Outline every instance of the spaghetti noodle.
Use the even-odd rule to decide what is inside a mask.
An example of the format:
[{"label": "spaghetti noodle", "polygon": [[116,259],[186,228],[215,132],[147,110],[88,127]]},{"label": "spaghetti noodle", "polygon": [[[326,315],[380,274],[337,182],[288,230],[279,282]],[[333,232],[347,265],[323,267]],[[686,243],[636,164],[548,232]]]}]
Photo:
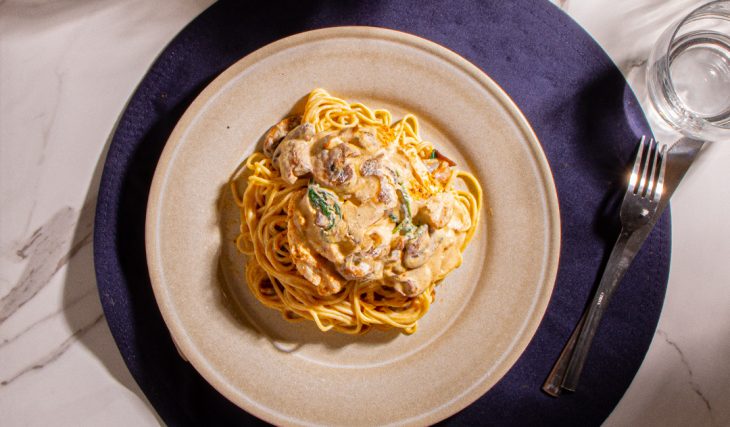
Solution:
[{"label": "spaghetti noodle", "polygon": [[[311,319],[323,331],[334,330],[350,334],[361,334],[373,329],[397,328],[408,334],[415,332],[418,320],[427,312],[435,297],[435,287],[451,271],[461,264],[461,254],[477,229],[482,201],[482,190],[476,178],[468,172],[454,170],[455,164],[419,136],[418,119],[410,114],[394,123],[390,112],[336,98],[320,88],[310,93],[302,116],[287,118],[271,128],[264,141],[263,151],[252,153],[231,177],[230,187],[241,214],[241,228],[236,243],[238,250],[247,256],[246,281],[252,293],[265,306],[279,310],[287,320]],[[454,188],[454,178],[463,181],[465,189]]]}]

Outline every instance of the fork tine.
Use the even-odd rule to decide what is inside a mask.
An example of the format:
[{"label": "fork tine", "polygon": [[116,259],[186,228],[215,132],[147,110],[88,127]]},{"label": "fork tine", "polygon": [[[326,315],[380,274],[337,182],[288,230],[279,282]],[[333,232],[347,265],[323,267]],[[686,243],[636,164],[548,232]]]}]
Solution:
[{"label": "fork tine", "polygon": [[639,178],[638,186],[636,194],[641,197],[643,196],[646,188],[649,169],[652,156],[652,145],[653,139],[650,139],[647,146],[644,162],[641,166],[641,172]]},{"label": "fork tine", "polygon": [[647,160],[647,164],[650,160],[651,163],[647,165],[647,168],[651,167],[650,168],[648,180],[646,184],[646,188],[645,195],[648,198],[652,197],[655,184],[657,176],[657,172],[659,167],[658,163],[659,159],[659,148],[658,143],[652,138],[650,141],[650,145],[653,149],[650,156]]},{"label": "fork tine", "polygon": [[664,182],[664,178],[666,170],[666,158],[665,156],[667,148],[667,144],[664,144],[661,149],[660,160],[661,160],[661,164],[658,176],[656,182],[656,187],[654,193],[653,201],[657,203],[660,201],[663,191]]},{"label": "fork tine", "polygon": [[639,178],[639,174],[643,156],[643,152],[645,147],[645,136],[642,136],[640,141],[632,171],[630,177],[627,192],[636,193],[636,186]]}]

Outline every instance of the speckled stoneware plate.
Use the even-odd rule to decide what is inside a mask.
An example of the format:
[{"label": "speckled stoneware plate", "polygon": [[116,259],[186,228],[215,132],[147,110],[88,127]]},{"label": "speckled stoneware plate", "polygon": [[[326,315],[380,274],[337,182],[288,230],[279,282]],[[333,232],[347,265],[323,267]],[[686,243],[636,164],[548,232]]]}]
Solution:
[{"label": "speckled stoneware plate", "polygon": [[[518,359],[535,332],[548,305],[558,265],[560,234],[558,203],[550,170],[535,134],[513,101],[485,73],[454,53],[425,39],[394,31],[363,27],[345,27],[312,31],[280,40],[243,58],[215,79],[190,106],[173,132],[160,159],[152,185],[147,213],[146,250],[154,292],[166,323],[182,355],[222,394],[248,412],[275,424],[379,425],[386,424],[429,424],[463,409],[494,385]],[[310,90],[321,86],[335,95],[392,111],[397,118],[410,111],[421,119],[422,135],[480,180],[486,195],[480,228],[465,253],[463,265],[446,278],[437,289],[436,301],[413,336],[377,331],[357,337],[320,332],[312,322],[288,323],[278,313],[260,305],[249,293],[244,280],[243,261],[233,245],[239,220],[226,186],[230,174],[253,149],[268,127],[298,108]]]}]

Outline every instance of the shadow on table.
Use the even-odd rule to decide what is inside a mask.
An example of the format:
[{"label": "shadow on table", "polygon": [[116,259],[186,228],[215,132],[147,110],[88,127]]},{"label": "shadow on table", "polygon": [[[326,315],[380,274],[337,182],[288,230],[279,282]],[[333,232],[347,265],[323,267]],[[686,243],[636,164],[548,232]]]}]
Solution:
[{"label": "shadow on table", "polygon": [[138,397],[147,407],[161,425],[163,423],[132,376],[122,357],[110,330],[101,305],[94,267],[94,257],[91,242],[93,238],[93,229],[97,199],[97,193],[107,151],[111,140],[110,136],[98,161],[92,176],[73,236],[73,244],[69,259],[63,291],[63,312],[70,329],[81,344],[85,346],[104,366],[108,372],[116,381]]},{"label": "shadow on table", "polygon": [[[93,232],[104,236],[96,241],[95,254],[89,250],[81,251],[70,260],[64,290],[64,313],[71,329],[78,332],[77,337],[104,365],[114,378],[147,403],[162,425],[165,421],[174,424],[183,420],[194,424],[201,420],[218,419],[235,419],[257,422],[255,418],[241,411],[218,393],[178,354],[156,304],[147,268],[145,245],[145,224],[147,200],[153,175],[162,150],[177,121],[200,91],[210,81],[204,80],[194,91],[179,99],[169,100],[164,92],[159,102],[171,102],[166,115],[157,120],[135,146],[125,144],[133,136],[114,128],[94,172],[74,236],[75,242],[91,239],[93,225],[106,227]],[[97,206],[97,195],[105,166],[119,183],[106,182],[107,197],[98,196],[101,201],[111,206]],[[95,323],[105,321],[101,301],[109,317],[105,319],[109,327],[99,334],[86,333]],[[115,218],[96,217],[98,208],[98,215],[109,215]],[[104,280],[98,283],[95,279],[97,274]],[[119,139],[111,149],[112,138]],[[123,167],[124,171],[114,171],[115,167]]]}]

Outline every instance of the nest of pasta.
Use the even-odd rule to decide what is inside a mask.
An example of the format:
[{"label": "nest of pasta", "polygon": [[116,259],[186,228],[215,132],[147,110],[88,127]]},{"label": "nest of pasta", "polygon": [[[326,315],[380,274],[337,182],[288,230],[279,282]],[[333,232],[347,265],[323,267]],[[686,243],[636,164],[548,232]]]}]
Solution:
[{"label": "nest of pasta", "polygon": [[[428,310],[434,300],[436,286],[462,262],[462,253],[477,229],[483,191],[473,175],[457,169],[456,164],[420,137],[417,117],[410,114],[395,122],[387,110],[370,108],[332,96],[323,89],[316,89],[310,93],[302,115],[286,118],[273,126],[265,136],[262,149],[248,157],[233,175],[230,186],[241,213],[240,233],[236,241],[237,249],[247,256],[246,279],[251,292],[266,306],[278,310],[289,320],[311,319],[323,331],[332,330],[352,334],[364,333],[374,328],[382,329],[397,328],[408,334],[416,331],[418,321]],[[457,179],[464,183],[459,190],[453,184]]]}]

